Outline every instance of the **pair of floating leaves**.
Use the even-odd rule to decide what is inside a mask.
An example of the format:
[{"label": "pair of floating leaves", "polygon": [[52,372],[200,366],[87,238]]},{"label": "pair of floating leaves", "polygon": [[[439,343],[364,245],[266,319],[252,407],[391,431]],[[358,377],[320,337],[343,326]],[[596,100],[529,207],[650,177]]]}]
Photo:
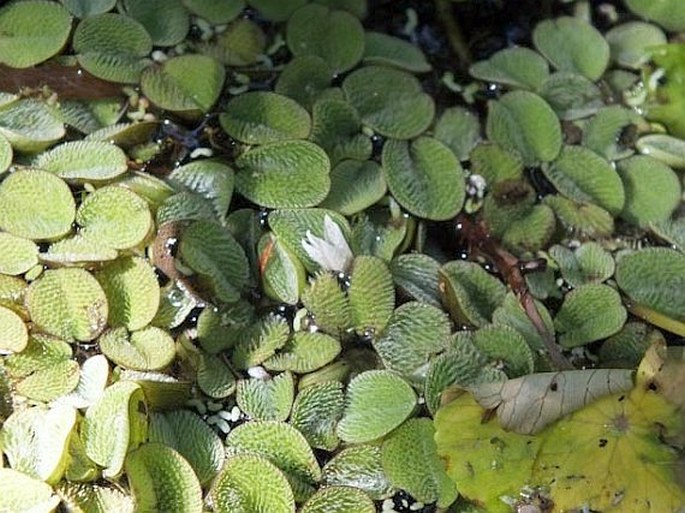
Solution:
[{"label": "pair of floating leaves", "polygon": [[577,287],[586,283],[600,283],[606,280],[612,276],[615,268],[614,261],[610,254],[603,249],[598,243],[592,242],[588,242],[583,244],[574,251],[558,245],[552,246],[549,251],[550,254],[555,260],[559,266],[562,276],[567,283],[573,287]]}]

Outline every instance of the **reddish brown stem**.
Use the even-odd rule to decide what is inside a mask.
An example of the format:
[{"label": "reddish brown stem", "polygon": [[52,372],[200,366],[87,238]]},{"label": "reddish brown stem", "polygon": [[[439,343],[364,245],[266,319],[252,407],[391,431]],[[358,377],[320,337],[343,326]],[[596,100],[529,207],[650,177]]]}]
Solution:
[{"label": "reddish brown stem", "polygon": [[462,215],[457,220],[461,228],[461,233],[469,245],[471,250],[479,253],[491,262],[499,271],[507,284],[517,297],[526,314],[542,338],[552,363],[559,370],[573,369],[572,365],[563,355],[553,336],[546,327],[535,304],[533,296],[529,292],[522,270],[522,261],[501,247],[495,239],[491,237],[483,221],[474,222],[471,218]]}]

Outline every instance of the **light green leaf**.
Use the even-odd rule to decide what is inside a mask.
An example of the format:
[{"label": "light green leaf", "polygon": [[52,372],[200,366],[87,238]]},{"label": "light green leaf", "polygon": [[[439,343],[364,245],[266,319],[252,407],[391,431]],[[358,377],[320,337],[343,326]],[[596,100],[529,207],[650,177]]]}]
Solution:
[{"label": "light green leaf", "polygon": [[477,263],[463,261],[452,261],[443,265],[439,272],[442,293],[452,317],[459,322],[466,322],[478,327],[490,322],[494,311],[502,302],[506,293],[506,288],[498,279],[489,274]]},{"label": "light green leaf", "polygon": [[62,478],[68,462],[67,447],[69,438],[76,423],[76,410],[68,406],[56,406],[48,409],[39,406],[15,411],[4,423],[0,432],[3,442],[3,451],[13,469],[27,474],[32,477],[45,481],[49,484],[55,484]]},{"label": "light green leaf", "polygon": [[521,156],[525,164],[530,165],[540,162],[549,162],[558,156],[562,142],[560,125],[556,115],[547,102],[537,95],[526,91],[514,91],[504,95],[498,100],[489,102],[486,126],[486,131],[489,138],[503,147],[518,152]]},{"label": "light green leaf", "polygon": [[99,337],[98,341],[102,352],[114,363],[128,369],[144,371],[157,370],[167,367],[173,360],[176,354],[173,338],[165,331],[152,325],[130,333],[124,326],[108,330]]},{"label": "light green leaf", "polygon": [[473,346],[496,368],[505,372],[508,377],[516,377],[532,373],[534,369],[535,355],[521,334],[509,326],[492,324],[482,327],[473,334],[472,341]]},{"label": "light green leaf", "polygon": [[685,140],[665,134],[650,134],[639,138],[635,144],[636,148],[644,155],[649,155],[667,165],[673,168],[681,169],[685,167]]},{"label": "light green leaf", "polygon": [[577,73],[568,71],[558,71],[549,76],[543,83],[538,93],[546,100],[561,120],[575,120],[585,118],[594,114],[604,106],[603,94],[599,87],[586,77]]},{"label": "light green leaf", "polygon": [[245,6],[245,0],[182,0],[183,5],[194,14],[203,18],[213,24],[223,24],[231,21],[237,17],[241,13]]},{"label": "light green leaf", "polygon": [[374,513],[376,510],[375,506],[369,497],[363,492],[354,488],[340,487],[326,487],[319,490],[307,500],[300,510],[301,513]]},{"label": "light green leaf", "polygon": [[214,46],[205,47],[205,52],[226,66],[248,66],[257,63],[266,50],[267,38],[261,26],[248,18],[238,18],[228,24],[225,31],[218,35]]},{"label": "light green leaf", "polygon": [[504,48],[495,53],[486,60],[477,62],[470,67],[469,72],[475,78],[488,82],[495,82],[518,88],[535,91],[539,90],[545,80],[549,75],[549,68],[545,59],[533,50],[523,47]]},{"label": "light green leaf", "polygon": [[108,313],[108,302],[104,290],[91,274],[82,269],[74,268],[47,270],[29,286],[26,296],[26,304],[33,322],[45,332],[67,340],[90,341],[99,335],[106,325]]},{"label": "light green leaf", "polygon": [[364,49],[364,32],[360,21],[354,16],[344,11],[331,9],[315,4],[309,4],[296,10],[288,21],[286,28],[286,40],[288,47],[294,56],[317,55],[327,62],[335,74],[346,71],[352,68],[361,60]]},{"label": "light green leaf", "polygon": [[595,242],[588,242],[583,244],[573,252],[564,246],[556,245],[550,248],[549,253],[558,265],[565,281],[575,288],[586,283],[601,283],[613,275],[615,267],[614,261],[610,254],[603,249],[601,245]]},{"label": "light green leaf", "polygon": [[642,249],[633,253],[623,255],[617,260],[616,275],[616,280],[620,289],[630,297],[636,304],[681,322],[685,322],[685,296],[683,292],[685,285],[685,255],[672,249],[655,247]]},{"label": "light green leaf", "polygon": [[564,347],[571,348],[608,337],[619,331],[625,322],[627,317],[626,311],[622,304],[619,294],[609,286],[600,284],[588,284],[577,288],[567,294],[561,307],[554,320],[555,327],[559,334],[559,343]]},{"label": "light green leaf", "polygon": [[625,189],[626,201],[620,216],[632,224],[643,227],[651,223],[665,222],[671,215],[681,202],[682,189],[679,178],[670,167],[658,160],[646,155],[632,157],[621,161],[617,165],[619,174]]},{"label": "light green leaf", "polygon": [[454,217],[462,207],[465,191],[463,180],[463,172],[458,160],[449,148],[436,139],[429,137],[421,137],[410,142],[395,140],[388,140],[383,147],[382,162],[385,177],[390,191],[400,204],[414,215],[433,220],[444,220]]},{"label": "light green leaf", "polygon": [[456,499],[458,494],[454,483],[445,472],[443,464],[438,456],[434,437],[435,431],[430,418],[415,418],[409,420],[392,433],[382,444],[382,464],[390,482],[396,487],[406,491],[413,497],[424,503],[437,502],[438,506],[442,508],[449,506]]},{"label": "light green leaf", "polygon": [[78,18],[84,18],[106,12],[110,10],[114,7],[116,0],[62,0],[62,2],[67,9],[71,12],[71,14]]},{"label": "light green leaf", "polygon": [[468,160],[471,151],[481,139],[481,130],[479,118],[472,112],[462,107],[451,107],[444,110],[435,123],[433,136],[451,149],[457,158],[461,161]]},{"label": "light green leaf", "polygon": [[315,55],[305,55],[291,59],[285,66],[279,76],[274,88],[275,92],[292,98],[309,111],[319,95],[331,85],[334,74],[329,65],[321,58]]},{"label": "light green leaf", "polygon": [[353,72],[345,78],[342,86],[348,100],[358,111],[363,123],[384,136],[400,139],[409,139],[417,136],[427,129],[433,119],[435,106],[431,97],[424,93],[418,80],[407,72],[379,66],[365,66]]},{"label": "light green leaf", "polygon": [[536,48],[559,70],[577,72],[594,81],[599,79],[604,72],[608,64],[610,53],[609,46],[597,29],[580,17],[563,16],[555,19],[545,20],[537,24],[533,32],[533,42]]},{"label": "light green leaf", "polygon": [[224,83],[225,75],[224,67],[213,58],[195,54],[187,54],[168,59],[159,67],[148,67],[141,76],[141,87],[143,92],[154,104],[163,109],[189,113],[208,112],[214,104],[218,98]]},{"label": "light green leaf", "polygon": [[106,513],[114,511],[118,513],[135,513],[135,506],[132,498],[119,488],[112,485],[94,484],[96,483],[82,483],[63,480],[57,487],[57,491],[67,509],[80,512],[84,511],[90,513]]},{"label": "light green leaf", "polygon": [[124,0],[122,4],[124,12],[130,17],[141,23],[150,35],[154,46],[173,46],[182,42],[188,32],[190,25],[189,15],[181,0]]},{"label": "light green leaf", "polygon": [[32,99],[23,99],[17,101],[13,101],[0,105],[0,134],[11,143],[13,150],[28,153],[34,153],[42,150],[54,143],[65,135],[65,128],[58,110],[45,102]]},{"label": "light green leaf", "polygon": [[292,374],[287,371],[265,381],[256,378],[244,379],[237,382],[236,401],[241,410],[255,420],[268,420],[283,421],[289,416],[294,396],[294,386]]},{"label": "light green leaf", "polygon": [[0,40],[0,62],[12,68],[28,68],[48,59],[58,53],[66,43],[71,29],[71,17],[65,8],[56,3],[39,0],[33,0],[22,2],[17,2],[4,6],[0,11],[0,32],[3,36]]},{"label": "light green leaf", "polygon": [[74,141],[61,144],[46,152],[42,153],[33,161],[33,165],[38,168],[49,171],[66,180],[87,181],[102,181],[112,179],[126,172],[128,168],[126,155],[119,147],[109,143],[97,141]]},{"label": "light green leaf", "polygon": [[209,484],[223,466],[225,455],[223,444],[218,435],[198,416],[191,412],[183,410],[179,410],[163,413],[153,413],[150,418],[149,435],[149,441],[162,443],[175,450],[190,463],[198,478],[201,485]]},{"label": "light green leaf", "polygon": [[124,326],[130,330],[138,330],[150,323],[157,311],[160,299],[160,288],[154,270],[148,261],[140,257],[124,257],[106,265],[94,275],[106,293],[109,310],[108,322],[110,326]]},{"label": "light green leaf", "polygon": [[424,73],[430,71],[431,67],[424,54],[419,47],[404,40],[384,33],[371,31],[366,31],[363,58],[364,64],[375,65],[375,64],[393,66],[403,70],[415,73]]},{"label": "light green leaf", "polygon": [[340,342],[331,336],[322,333],[296,332],[288,343],[268,359],[263,362],[264,367],[269,370],[276,371],[288,370],[300,374],[311,372],[320,368],[334,360],[341,351]]},{"label": "light green leaf", "polygon": [[620,66],[638,70],[651,59],[651,47],[667,44],[666,36],[660,28],[652,24],[638,21],[631,21],[614,26],[604,35],[610,47],[611,58],[614,63]]},{"label": "light green leaf", "polygon": [[216,513],[234,513],[238,510],[253,513],[295,513],[295,504],[292,490],[284,474],[264,457],[252,454],[241,454],[229,458],[221,472],[214,481],[210,493]]},{"label": "light green leaf", "polygon": [[10,233],[0,232],[0,273],[11,275],[19,275],[24,273],[38,263],[38,246],[31,241],[27,239],[9,234]]},{"label": "light green leaf", "polygon": [[236,158],[236,166],[240,169],[236,175],[236,189],[245,197],[261,206],[275,208],[297,208],[314,206],[323,200],[328,193],[330,185],[330,162],[324,150],[315,144],[308,141],[281,141],[254,148]]},{"label": "light green leaf", "polygon": [[27,327],[22,318],[13,311],[0,305],[0,326],[3,326],[2,333],[0,336],[0,353],[4,354],[9,353],[17,353],[22,351],[26,346],[29,341]]},{"label": "light green leaf", "polygon": [[580,146],[564,146],[559,156],[551,164],[542,167],[544,174],[562,194],[576,201],[596,204],[615,215],[621,211],[624,205],[624,188],[618,175],[610,163],[589,150]]},{"label": "light green leaf", "polygon": [[64,181],[57,177],[44,171],[33,169],[22,169],[12,173],[0,183],[0,228],[16,236],[35,240],[56,239],[70,232],[75,213],[75,204],[71,191]]},{"label": "light green leaf", "polygon": [[385,262],[379,258],[371,256],[361,256],[354,259],[350,279],[348,294],[352,323],[357,333],[370,335],[379,334],[385,327],[392,313],[395,303],[395,297],[391,274]]},{"label": "light green leaf", "polygon": [[71,392],[58,398],[53,404],[60,404],[69,405],[74,408],[81,409],[89,407],[97,402],[102,395],[109,378],[109,365],[105,356],[100,354],[90,357],[82,363],[78,383],[75,389]]},{"label": "light green leaf", "polygon": [[303,265],[289,249],[271,233],[266,233],[260,240],[257,247],[260,258],[260,273],[264,291],[268,296],[280,302],[293,305],[297,303],[301,292],[306,282],[306,272]]},{"label": "light green leaf", "polygon": [[292,139],[305,139],[309,134],[311,126],[311,119],[307,111],[294,100],[276,93],[263,91],[252,91],[234,97],[227,105],[224,112],[219,117],[222,128],[233,138],[250,145],[263,144]]},{"label": "light green leaf", "polygon": [[170,447],[161,443],[146,443],[130,452],[126,457],[125,468],[127,479],[138,511],[181,511],[189,513],[202,513],[202,492],[200,484],[191,466],[180,454]]},{"label": "light green leaf", "polygon": [[685,29],[685,12],[681,3],[677,0],[626,0],[627,7],[635,14],[643,18],[654,21],[666,29],[672,31],[680,31]]},{"label": "light green leaf", "polygon": [[124,380],[113,384],[106,389],[100,400],[87,410],[81,426],[81,434],[88,457],[103,468],[102,473],[104,477],[115,477],[121,473],[128,450],[136,447],[145,440],[147,432],[147,408],[144,395],[140,386],[134,382]]},{"label": "light green leaf", "polygon": [[333,274],[325,272],[317,275],[314,279],[310,281],[308,287],[303,291],[301,299],[303,304],[313,315],[317,326],[330,334],[337,335],[351,327],[351,314],[348,300],[346,295],[341,289],[337,279]]},{"label": "light green leaf", "polygon": [[210,397],[217,399],[222,399],[231,395],[236,389],[236,378],[231,370],[222,359],[215,355],[211,354],[200,353],[199,361],[197,367],[197,383],[200,389]]},{"label": "light green leaf", "polygon": [[187,227],[183,232],[179,246],[179,255],[187,265],[197,273],[201,281],[208,284],[213,295],[220,301],[229,303],[239,300],[241,290],[247,283],[249,270],[247,258],[242,248],[234,238],[229,231],[214,223],[206,221],[196,221]]},{"label": "light green leaf", "polygon": [[152,217],[147,202],[130,190],[116,185],[103,187],[88,195],[81,204],[76,214],[76,221],[81,227],[79,234],[85,238],[115,249],[129,249],[141,243],[148,235],[152,228]]},{"label": "light green leaf", "polygon": [[72,44],[80,65],[94,75],[105,80],[127,83],[137,83],[146,62],[143,58],[152,51],[152,42],[150,36],[142,25],[131,17],[109,12],[88,17],[82,20],[75,30]]},{"label": "light green leaf", "polygon": [[405,294],[411,296],[413,299],[439,307],[441,306],[439,291],[439,284],[438,273],[440,266],[436,260],[427,255],[419,253],[402,254],[390,261],[390,268],[395,285]]},{"label": "light green leaf", "polygon": [[357,160],[343,160],[334,167],[330,174],[331,183],[329,195],[321,202],[321,207],[334,210],[346,216],[350,216],[366,209],[378,201],[385,195],[387,188],[380,165],[370,160],[361,161]]},{"label": "light green leaf", "polygon": [[443,310],[428,304],[413,301],[403,304],[395,309],[386,327],[377,339],[373,341],[374,348],[381,358],[385,367],[402,375],[411,381],[423,381],[427,368],[427,363],[432,356],[448,347],[451,328],[449,319]]},{"label": "light green leaf", "polygon": [[39,253],[39,257],[40,261],[50,264],[63,265],[77,265],[87,263],[110,261],[116,259],[118,254],[117,250],[107,246],[99,241],[88,239],[78,234],[71,237],[65,238],[51,244],[46,252]]},{"label": "light green leaf", "polygon": [[347,447],[336,454],[323,468],[323,481],[326,486],[342,486],[361,489],[375,500],[382,500],[392,495],[395,491],[389,481],[383,469],[381,461],[381,446],[369,444],[365,445],[361,444]]},{"label": "light green leaf", "polygon": [[583,145],[587,147],[608,160],[617,160],[631,155],[634,151],[630,143],[624,142],[624,135],[630,132],[631,128],[640,123],[642,118],[632,110],[619,105],[610,105],[599,110],[587,123],[583,131]]},{"label": "light green leaf", "polygon": [[329,451],[333,451],[339,443],[335,430],[336,425],[343,413],[344,401],[343,384],[337,381],[326,381],[316,383],[301,390],[298,394],[293,405],[290,419],[290,423],[301,432],[311,447]]},{"label": "light green leaf", "polygon": [[52,487],[41,480],[32,478],[31,476],[13,469],[5,468],[0,468],[0,495],[3,499],[3,506],[7,512],[18,513],[48,513],[54,511],[58,506],[60,502],[60,497],[54,494]]},{"label": "light green leaf", "polygon": [[372,370],[363,372],[354,377],[348,385],[347,398],[344,414],[337,427],[337,434],[343,440],[349,443],[363,443],[377,439],[387,434],[398,426],[409,416],[416,406],[416,396],[410,385],[396,374],[386,370]]},{"label": "light green leaf", "polygon": [[330,98],[322,98],[314,103],[312,110],[312,131],[310,139],[326,151],[333,166],[346,159],[366,160],[371,156],[373,149],[371,140],[368,135],[361,133],[361,122],[359,114],[351,104],[343,100]]},{"label": "light green leaf", "polygon": [[598,206],[590,203],[579,203],[559,195],[548,195],[543,199],[543,203],[551,207],[560,223],[568,232],[582,237],[607,236],[613,232],[614,226],[613,218],[610,213]]},{"label": "light green leaf", "polygon": [[303,435],[296,429],[286,422],[266,421],[255,421],[243,424],[232,430],[226,439],[227,451],[229,455],[248,453],[260,455],[266,458],[283,472],[290,482],[296,493],[298,483],[305,483],[313,487],[321,478],[321,471],[313,452]]},{"label": "light green leaf", "polygon": [[224,163],[217,160],[198,160],[176,168],[170,173],[168,179],[173,183],[178,184],[203,197],[212,203],[217,217],[222,224],[225,222],[234,187],[234,174],[233,169]]},{"label": "light green leaf", "polygon": [[239,338],[231,358],[234,365],[240,369],[246,369],[260,364],[275,354],[276,351],[285,345],[289,338],[290,334],[290,328],[286,320],[281,317],[271,315],[262,317],[258,322],[254,324]]}]

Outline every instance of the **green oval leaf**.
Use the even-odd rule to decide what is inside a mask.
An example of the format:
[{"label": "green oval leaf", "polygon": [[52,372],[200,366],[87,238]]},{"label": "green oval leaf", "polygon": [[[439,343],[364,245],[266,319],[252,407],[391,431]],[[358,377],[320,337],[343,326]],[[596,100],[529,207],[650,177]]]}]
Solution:
[{"label": "green oval leaf", "polygon": [[373,500],[382,500],[392,495],[395,491],[389,481],[382,467],[380,446],[371,444],[365,445],[361,444],[345,448],[336,454],[323,468],[323,482],[328,486],[342,486],[360,489],[370,496]]},{"label": "green oval leaf", "polygon": [[145,239],[152,227],[152,216],[147,202],[135,193],[123,187],[113,185],[104,187],[88,195],[81,204],[76,214],[76,221],[81,227],[79,234],[86,239],[116,249],[128,249],[138,245]]},{"label": "green oval leaf", "polygon": [[610,163],[591,151],[580,146],[564,146],[559,156],[551,164],[542,167],[544,174],[562,194],[576,201],[594,203],[615,215],[623,209],[625,198],[623,185],[620,178]]},{"label": "green oval leaf", "polygon": [[381,166],[370,160],[363,161],[355,160],[343,160],[334,167],[330,174],[331,183],[329,195],[321,202],[321,207],[334,210],[344,215],[349,216],[362,211],[379,201],[385,195],[387,188]]},{"label": "green oval leaf", "polygon": [[0,336],[0,353],[17,353],[22,351],[26,346],[29,340],[26,325],[23,319],[13,311],[0,305],[0,326],[3,326],[2,334]]},{"label": "green oval leaf", "polygon": [[598,30],[580,17],[563,16],[555,19],[546,20],[537,24],[533,32],[533,42],[536,48],[559,70],[577,72],[594,81],[599,79],[604,72],[608,64],[610,53],[609,46]]},{"label": "green oval leaf", "polygon": [[638,70],[651,59],[651,47],[667,44],[666,36],[660,28],[652,24],[636,21],[632,21],[615,26],[606,33],[605,37],[609,45],[612,61],[620,66]]},{"label": "green oval leaf", "polygon": [[440,282],[440,290],[447,303],[448,309],[453,318],[459,322],[466,322],[478,326],[482,326],[490,322],[494,311],[502,302],[506,293],[506,288],[500,281],[488,273],[477,263],[463,261],[454,261],[444,264],[439,270]]},{"label": "green oval leaf", "polygon": [[288,416],[292,406],[294,395],[294,385],[292,374],[287,371],[265,381],[255,378],[245,379],[238,382],[236,393],[236,401],[241,410],[254,419],[261,420],[267,420],[284,421]]},{"label": "green oval leaf", "polygon": [[184,263],[197,273],[201,283],[208,285],[213,295],[219,300],[228,303],[239,300],[241,289],[247,284],[249,269],[247,258],[244,251],[229,231],[215,223],[207,221],[196,221],[187,227],[183,232],[179,246],[179,256],[183,259]]},{"label": "green oval leaf", "polygon": [[261,206],[273,208],[297,208],[313,206],[322,201],[328,193],[330,186],[330,161],[322,148],[308,141],[284,141],[269,144],[251,149],[236,159],[236,166],[240,169],[236,176],[236,189],[245,197]]},{"label": "green oval leaf", "polygon": [[366,31],[363,59],[365,64],[373,65],[376,64],[393,66],[403,70],[415,73],[423,73],[431,70],[431,66],[420,48],[400,38],[379,32],[370,31]]},{"label": "green oval leaf", "polygon": [[685,11],[678,0],[661,0],[657,1],[641,0],[626,0],[627,7],[634,13],[643,18],[654,21],[668,30],[675,31],[680,31],[685,29]]},{"label": "green oval leaf", "polygon": [[90,341],[97,337],[106,325],[108,313],[108,302],[104,290],[91,274],[84,270],[76,268],[65,268],[45,271],[36,281],[31,283],[26,294],[26,304],[33,322],[45,332],[67,340]]},{"label": "green oval leaf", "polygon": [[232,99],[227,105],[225,111],[219,117],[222,128],[233,138],[250,145],[263,144],[291,139],[305,139],[309,134],[311,126],[311,119],[307,111],[295,101],[285,96],[271,92],[259,91],[252,91],[240,95]]},{"label": "green oval leaf", "polygon": [[326,334],[314,332],[296,332],[288,343],[274,355],[262,363],[267,370],[280,371],[288,370],[292,372],[302,374],[314,371],[331,362],[341,352],[341,346],[339,341]]},{"label": "green oval leaf", "polygon": [[83,19],[75,30],[72,44],[80,65],[94,75],[105,80],[126,83],[137,83],[146,62],[143,58],[152,51],[152,41],[149,34],[141,24],[132,18],[114,13],[104,13]]},{"label": "green oval leaf", "polygon": [[350,279],[348,294],[352,324],[358,334],[372,335],[380,333],[386,325],[393,311],[395,302],[394,288],[392,282],[392,277],[387,266],[384,261],[377,257],[371,256],[361,256],[354,259]]},{"label": "green oval leaf", "polygon": [[347,398],[344,414],[337,427],[337,434],[343,440],[349,443],[363,443],[377,439],[385,435],[397,427],[409,416],[416,406],[416,396],[410,385],[396,374],[386,370],[372,370],[363,372],[354,377],[348,385]]},{"label": "green oval leaf", "polygon": [[635,156],[621,161],[617,165],[619,174],[625,188],[626,201],[620,216],[631,223],[643,227],[653,223],[666,221],[680,204],[682,191],[679,178],[669,166],[649,156]]},{"label": "green oval leaf", "polygon": [[348,102],[331,98],[322,98],[314,103],[312,114],[313,124],[310,139],[325,150],[334,165],[345,159],[367,160],[371,155],[373,150],[371,139],[365,134],[361,133],[361,120],[355,108]]},{"label": "green oval leaf", "polygon": [[400,204],[414,215],[433,220],[445,220],[455,216],[461,208],[464,200],[465,188],[463,182],[463,173],[459,162],[453,153],[438,140],[430,137],[421,137],[410,142],[395,140],[386,141],[383,149],[382,160],[384,174],[390,191]]},{"label": "green oval leaf", "polygon": [[149,441],[162,443],[176,451],[187,460],[195,472],[201,485],[209,484],[218,473],[223,465],[225,458],[225,452],[223,444],[218,435],[197,415],[191,412],[183,410],[179,410],[163,413],[153,413],[150,420],[149,433]]},{"label": "green oval leaf", "polygon": [[108,321],[110,326],[124,326],[130,330],[138,330],[149,324],[156,314],[160,300],[160,291],[155,272],[148,261],[140,257],[123,257],[106,265],[94,275],[106,294],[109,307]]},{"label": "green oval leaf", "polygon": [[32,169],[23,169],[10,174],[0,184],[0,228],[16,236],[36,240],[55,239],[65,235],[71,231],[71,226],[75,216],[75,203],[71,191],[64,181],[48,172]]},{"label": "green oval leaf", "polygon": [[140,330],[129,333],[127,329],[123,327],[110,329],[101,335],[98,340],[102,352],[114,363],[128,369],[144,371],[159,370],[169,365],[173,360],[176,354],[174,341],[166,331],[153,326],[149,326]]},{"label": "green oval leaf", "polygon": [[550,161],[557,157],[561,149],[562,141],[560,125],[556,115],[549,105],[538,95],[525,91],[514,91],[504,95],[498,100],[488,102],[488,113],[486,125],[486,131],[489,138],[503,147],[518,152],[526,165],[532,165],[541,161],[545,162]]},{"label": "green oval leaf", "polygon": [[665,134],[650,134],[639,138],[635,144],[636,148],[644,155],[649,155],[658,160],[671,167],[680,169],[685,168],[685,141],[676,137]]},{"label": "green oval leaf", "polygon": [[457,158],[461,161],[469,160],[469,156],[472,150],[481,139],[481,128],[479,118],[472,112],[462,107],[451,107],[444,110],[435,123],[433,136],[451,149]]},{"label": "green oval leaf", "polygon": [[288,47],[294,56],[311,55],[317,55],[327,62],[335,74],[346,71],[352,68],[361,60],[364,49],[364,31],[359,19],[345,11],[330,9],[317,4],[309,4],[295,11],[288,21],[286,29],[286,40]]},{"label": "green oval leaf", "polygon": [[45,102],[32,99],[25,99],[10,102],[0,106],[0,134],[10,142],[14,150],[29,153],[34,153],[42,150],[66,135],[62,117],[54,106],[49,105]]},{"label": "green oval leaf", "polygon": [[342,86],[348,100],[358,111],[363,123],[384,136],[400,139],[410,139],[420,134],[427,129],[433,119],[435,106],[431,97],[424,93],[418,80],[408,73],[398,70],[376,66],[366,66],[353,72],[345,78]]},{"label": "green oval leaf", "polygon": [[550,248],[549,253],[558,265],[565,281],[575,288],[586,283],[600,283],[611,277],[614,273],[615,266],[613,258],[601,245],[595,242],[586,242],[573,251],[563,246],[555,245]]},{"label": "green oval leaf", "polygon": [[354,488],[340,487],[329,487],[320,489],[312,496],[307,500],[300,510],[301,513],[374,513],[376,509],[374,504],[368,496],[363,492]]},{"label": "green oval leaf", "polygon": [[101,181],[110,180],[126,172],[128,168],[127,156],[119,147],[107,142],[82,140],[64,143],[57,146],[46,152],[42,153],[34,160],[33,165],[38,168],[49,171],[66,180],[85,181]]},{"label": "green oval leaf", "polygon": [[499,325],[487,325],[482,327],[474,333],[472,340],[473,346],[493,365],[499,370],[503,370],[507,376],[512,378],[532,373],[535,365],[535,355],[521,334],[509,326]]},{"label": "green oval leaf", "polygon": [[38,0],[32,0],[24,2],[7,5],[0,10],[0,32],[2,36],[0,43],[0,62],[14,68],[27,68],[46,60],[59,52],[65,44],[70,34],[72,20],[66,9],[57,3]]},{"label": "green oval leaf", "polygon": [[618,259],[616,269],[616,280],[620,288],[636,303],[679,321],[685,323],[685,297],[682,292],[685,280],[685,257],[682,253],[666,248],[646,248],[629,254],[623,255]]},{"label": "green oval leaf", "polygon": [[0,468],[0,493],[3,498],[3,503],[7,510],[16,513],[48,513],[54,511],[58,506],[61,501],[60,497],[54,494],[52,487],[43,481],[32,477],[22,472],[13,469],[5,468]]},{"label": "green oval leaf", "polygon": [[188,32],[190,25],[189,15],[181,0],[124,0],[122,4],[124,12],[130,17],[141,23],[151,37],[154,46],[173,46],[182,42]]},{"label": "green oval leaf", "polygon": [[148,511],[181,511],[191,513],[202,513],[202,491],[198,480],[190,464],[177,452],[169,446],[159,443],[146,443],[129,453],[126,458],[125,467],[126,474],[135,502],[137,510]]},{"label": "green oval leaf", "polygon": [[295,504],[292,490],[284,474],[266,458],[253,454],[241,454],[229,458],[221,472],[214,481],[210,494],[216,513],[233,513],[237,511],[244,511],[252,513],[295,513]]},{"label": "green oval leaf", "polygon": [[621,302],[619,294],[609,286],[600,284],[588,284],[577,288],[567,294],[561,307],[554,320],[555,327],[559,335],[559,343],[564,347],[571,348],[605,338],[618,332],[625,322],[627,317],[627,313]]},{"label": "green oval leaf", "polygon": [[449,342],[451,327],[448,317],[442,310],[434,306],[414,301],[406,303],[395,309],[382,333],[373,343],[374,348],[381,358],[385,367],[401,374],[409,380],[422,381],[427,368],[427,363],[432,356],[447,348]]},{"label": "green oval leaf", "polygon": [[21,237],[17,237],[8,233],[0,232],[0,273],[11,275],[19,275],[24,273],[38,263],[38,246],[31,241]]},{"label": "green oval leaf", "polygon": [[323,381],[304,388],[298,394],[293,405],[290,419],[290,423],[301,432],[311,447],[329,451],[333,451],[339,443],[335,430],[337,423],[343,413],[344,403],[344,396],[342,383],[335,381]]},{"label": "green oval leaf", "polygon": [[224,67],[212,57],[194,54],[189,54],[174,57],[165,61],[161,67],[150,66],[143,72],[140,82],[143,93],[155,104],[160,108],[175,111],[192,113],[209,111],[218,98],[224,83],[225,75]]},{"label": "green oval leaf", "polygon": [[434,439],[435,431],[430,418],[415,418],[409,420],[392,433],[382,444],[382,461],[383,467],[391,483],[396,487],[406,491],[413,497],[422,502],[427,503],[437,502],[439,507],[446,507],[454,501],[458,495],[454,482],[445,474],[444,466],[437,453],[437,449]]},{"label": "green oval leaf", "polygon": [[91,460],[103,468],[102,473],[104,477],[115,477],[121,473],[128,449],[136,447],[145,440],[147,432],[147,409],[143,392],[140,386],[134,382],[124,380],[113,384],[106,389],[98,402],[86,410],[81,427],[81,434],[85,447],[86,453]]},{"label": "green oval leaf", "polygon": [[495,82],[518,88],[535,91],[540,89],[542,84],[549,75],[549,68],[545,59],[533,50],[523,47],[506,48],[495,53],[486,60],[475,63],[469,69],[469,73],[475,78],[489,82]]}]

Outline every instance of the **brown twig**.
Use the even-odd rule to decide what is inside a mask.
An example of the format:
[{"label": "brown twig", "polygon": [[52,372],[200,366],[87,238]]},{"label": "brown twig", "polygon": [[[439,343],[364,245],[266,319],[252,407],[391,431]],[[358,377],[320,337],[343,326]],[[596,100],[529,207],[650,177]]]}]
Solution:
[{"label": "brown twig", "polygon": [[502,275],[505,281],[517,297],[522,307],[544,342],[552,364],[559,370],[565,370],[574,368],[569,361],[563,356],[554,336],[546,327],[535,304],[534,299],[528,288],[522,271],[523,262],[500,246],[495,239],[491,237],[483,221],[476,222],[462,214],[458,219],[461,229],[461,233],[471,248],[489,260],[498,270]]},{"label": "brown twig", "polygon": [[0,64],[0,90],[9,93],[19,93],[26,89],[39,89],[46,87],[52,92],[56,93],[60,99],[77,100],[91,100],[115,97],[122,94],[122,88],[121,84],[112,83],[98,78],[76,66],[65,66],[51,62],[29,68],[21,69],[12,68]]}]

